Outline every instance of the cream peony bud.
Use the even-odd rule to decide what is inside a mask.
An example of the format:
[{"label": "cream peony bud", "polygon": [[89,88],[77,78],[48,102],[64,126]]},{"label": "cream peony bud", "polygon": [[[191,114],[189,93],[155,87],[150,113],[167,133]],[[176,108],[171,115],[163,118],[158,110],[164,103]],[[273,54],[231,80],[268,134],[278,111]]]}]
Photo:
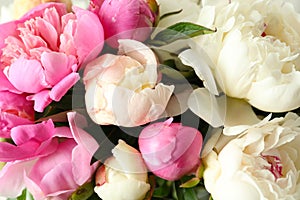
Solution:
[{"label": "cream peony bud", "polygon": [[146,194],[150,189],[150,184],[147,183],[148,176],[147,175],[147,169],[142,158],[140,153],[138,151],[121,140],[120,139],[118,145],[112,150],[113,156],[109,158],[105,161],[104,165],[99,168],[96,174],[96,184],[95,191],[101,199],[106,200],[143,200]]}]

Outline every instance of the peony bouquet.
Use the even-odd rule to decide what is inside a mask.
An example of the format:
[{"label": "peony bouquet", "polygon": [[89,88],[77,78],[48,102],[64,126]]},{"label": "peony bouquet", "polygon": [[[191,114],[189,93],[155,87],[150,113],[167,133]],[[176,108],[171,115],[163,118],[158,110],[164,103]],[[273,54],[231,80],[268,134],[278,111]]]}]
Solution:
[{"label": "peony bouquet", "polygon": [[21,0],[7,1],[1,0],[0,19],[0,199],[53,200],[216,200],[300,200],[300,3],[295,0],[125,0]]}]

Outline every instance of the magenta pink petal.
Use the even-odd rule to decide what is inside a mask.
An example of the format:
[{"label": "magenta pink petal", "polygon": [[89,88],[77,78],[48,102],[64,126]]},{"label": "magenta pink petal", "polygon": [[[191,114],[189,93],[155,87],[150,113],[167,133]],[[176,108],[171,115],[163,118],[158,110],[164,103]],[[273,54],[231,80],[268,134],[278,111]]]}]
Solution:
[{"label": "magenta pink petal", "polygon": [[43,72],[43,69],[40,63],[36,60],[29,60],[21,58],[17,60],[10,66],[8,73],[7,71],[7,73],[9,81],[19,90],[23,92],[30,93],[37,93],[44,89],[44,88],[48,86],[45,84],[45,76]]},{"label": "magenta pink petal", "polygon": [[48,53],[44,52],[46,53],[42,53],[41,57],[41,61],[42,65],[43,66],[45,71],[44,72],[46,77],[46,81],[53,86],[55,85],[65,77],[72,72],[72,66],[76,63],[71,63],[72,60],[69,60],[67,55],[63,53],[56,52],[52,52]]},{"label": "magenta pink petal", "polygon": [[0,31],[1,29],[0,34],[0,55],[2,55],[2,49],[5,45],[5,40],[8,36],[12,36],[16,35],[15,31],[17,26],[17,22],[15,21],[10,21],[12,22],[8,22],[6,23],[0,24]]},{"label": "magenta pink petal", "polygon": [[1,171],[0,169],[0,194],[6,197],[11,198],[15,198],[20,195],[22,191],[25,187],[24,180],[24,174],[25,174],[29,171],[32,166],[33,162],[14,162],[12,163],[7,163]]},{"label": "magenta pink petal", "polygon": [[31,124],[35,123],[34,122],[24,118],[22,118],[12,114],[3,112],[0,112],[0,137],[3,138],[11,138],[11,129],[19,125]]},{"label": "magenta pink petal", "polygon": [[33,100],[34,102],[34,110],[38,112],[43,112],[43,111],[52,101],[50,97],[50,91],[48,90],[44,90],[40,92],[33,95],[27,96],[27,100]]},{"label": "magenta pink petal", "polygon": [[52,138],[55,132],[54,124],[53,124],[52,120],[48,120],[38,124],[26,125],[15,127],[16,128],[12,129],[11,134],[13,140],[16,145],[20,145],[25,143],[32,139],[33,140],[40,142],[42,142],[51,138]]},{"label": "magenta pink petal", "polygon": [[54,136],[57,137],[69,138],[73,138],[72,132],[71,131],[69,127],[56,127],[55,130]]},{"label": "magenta pink petal", "polygon": [[16,146],[12,144],[5,142],[0,142],[0,161],[3,162],[9,162],[19,160],[23,160],[29,158],[33,158],[34,154],[35,156],[35,151],[38,147],[39,145],[37,142],[31,141],[22,145]]},{"label": "magenta pink petal", "polygon": [[14,87],[9,81],[1,69],[0,72],[0,91],[10,91],[16,93],[23,93],[21,92]]},{"label": "magenta pink petal", "polygon": [[74,72],[72,73],[71,73],[65,77],[51,89],[50,94],[50,98],[54,100],[55,101],[60,101],[60,100],[67,92],[71,87],[75,85],[75,84],[80,78],[79,74]]}]

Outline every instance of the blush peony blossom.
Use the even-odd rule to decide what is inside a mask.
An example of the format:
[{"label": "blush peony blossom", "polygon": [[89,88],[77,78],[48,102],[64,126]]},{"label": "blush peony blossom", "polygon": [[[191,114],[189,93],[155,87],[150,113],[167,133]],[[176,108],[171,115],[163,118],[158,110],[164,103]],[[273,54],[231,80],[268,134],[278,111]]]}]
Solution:
[{"label": "blush peony blossom", "polygon": [[98,147],[97,142],[87,133],[80,128],[76,126],[77,118],[75,113],[68,113],[69,123],[70,127],[55,127],[51,119],[38,124],[28,125],[21,125],[11,130],[12,139],[15,145],[4,142],[0,142],[0,161],[7,162],[0,172],[0,196],[14,198],[20,195],[26,187],[36,200],[49,199],[56,199],[61,200],[66,199],[80,186],[88,181],[91,181],[91,175],[95,172],[98,162],[90,165],[91,159]]},{"label": "blush peony blossom", "polygon": [[[0,25],[1,32],[0,35],[0,59],[1,63],[0,68],[5,74],[12,85],[16,88],[19,93],[29,93],[27,99],[35,101],[34,109],[39,112],[43,111],[45,107],[53,101],[59,101],[62,97],[79,79],[78,70],[87,62],[97,56],[102,49],[103,45],[103,28],[98,18],[91,12],[78,8],[74,7],[74,13],[67,13],[65,5],[61,3],[47,3],[36,7],[20,19]],[[87,32],[89,36],[86,38]]]},{"label": "blush peony blossom", "polygon": [[96,13],[99,17],[105,31],[105,38],[109,45],[115,48],[119,47],[118,46],[118,39],[131,39],[141,41],[145,41],[149,36],[152,30],[152,28],[158,16],[158,8],[157,4],[155,0],[91,0],[89,9]]},{"label": "blush peony blossom", "polygon": [[97,170],[96,177],[96,184],[95,191],[101,199],[106,200],[143,200],[146,194],[150,189],[150,184],[147,183],[148,178],[147,169],[141,155],[138,151],[121,140],[120,139],[118,145],[112,150],[113,156],[107,159],[104,164]]},{"label": "blush peony blossom", "polygon": [[172,181],[179,179],[183,176],[196,171],[200,163],[200,154],[202,146],[202,135],[198,130],[191,127],[183,126],[179,123],[172,123],[172,117],[166,121],[152,124],[143,129],[139,137],[138,141],[140,150],[143,158],[149,170],[153,172],[156,175],[164,179]]},{"label": "blush peony blossom", "polygon": [[270,112],[281,112],[293,110],[300,106],[300,58],[299,54],[300,40],[300,14],[296,12],[292,4],[288,2],[280,0],[255,0],[251,1],[237,0],[228,1],[228,0],[215,1],[211,0],[202,1],[203,6],[199,18],[198,23],[207,27],[213,28],[217,28],[217,33],[206,35],[197,38],[196,41],[205,51],[213,63],[211,67],[220,86],[227,95],[236,98],[244,99],[258,109]]},{"label": "blush peony blossom", "polygon": [[93,121],[98,124],[104,125],[111,124],[130,127],[145,124],[159,118],[163,114],[174,89],[174,86],[169,86],[158,82],[159,77],[157,69],[157,62],[154,53],[146,46],[138,41],[130,40],[119,40],[120,44],[119,51],[119,55],[106,54],[99,57],[88,64],[85,69],[83,78],[86,90],[85,99],[87,112]]},{"label": "blush peony blossom", "polygon": [[254,200],[298,200],[300,197],[300,164],[300,150],[299,146],[300,138],[300,117],[294,113],[288,113],[285,117],[270,119],[270,115],[260,122],[252,126],[242,125],[230,127],[226,127],[223,131],[223,135],[220,136],[215,144],[211,145],[215,137],[213,137],[206,143],[210,145],[204,147],[207,154],[203,155],[203,162],[205,167],[204,174],[204,181],[206,189],[211,193],[214,200],[237,200],[241,199]]}]

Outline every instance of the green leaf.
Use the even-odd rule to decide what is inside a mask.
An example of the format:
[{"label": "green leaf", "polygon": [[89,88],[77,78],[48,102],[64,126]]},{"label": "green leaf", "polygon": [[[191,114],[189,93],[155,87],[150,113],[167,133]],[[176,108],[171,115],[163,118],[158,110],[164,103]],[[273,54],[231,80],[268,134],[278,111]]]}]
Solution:
[{"label": "green leaf", "polygon": [[94,185],[90,182],[88,183],[86,183],[81,186],[74,192],[72,194],[69,198],[68,200],[85,200],[89,198],[89,197],[93,195],[94,191]]},{"label": "green leaf", "polygon": [[15,198],[9,198],[6,200],[34,200],[32,195],[25,189],[22,191],[22,193],[19,197]]},{"label": "green leaf", "polygon": [[207,28],[203,26],[188,22],[180,22],[173,25],[168,27],[168,28],[163,30],[156,34],[154,38],[149,43],[155,46],[160,46],[168,44],[181,39],[185,39],[201,35],[208,34],[216,32],[216,30],[214,30]]},{"label": "green leaf", "polygon": [[167,13],[163,15],[158,19],[161,20],[167,17],[177,14],[181,13],[183,10],[184,9],[180,9],[180,10]]},{"label": "green leaf", "polygon": [[191,188],[196,186],[200,181],[200,179],[196,177],[193,178],[184,183],[179,186],[179,187],[184,188]]}]

